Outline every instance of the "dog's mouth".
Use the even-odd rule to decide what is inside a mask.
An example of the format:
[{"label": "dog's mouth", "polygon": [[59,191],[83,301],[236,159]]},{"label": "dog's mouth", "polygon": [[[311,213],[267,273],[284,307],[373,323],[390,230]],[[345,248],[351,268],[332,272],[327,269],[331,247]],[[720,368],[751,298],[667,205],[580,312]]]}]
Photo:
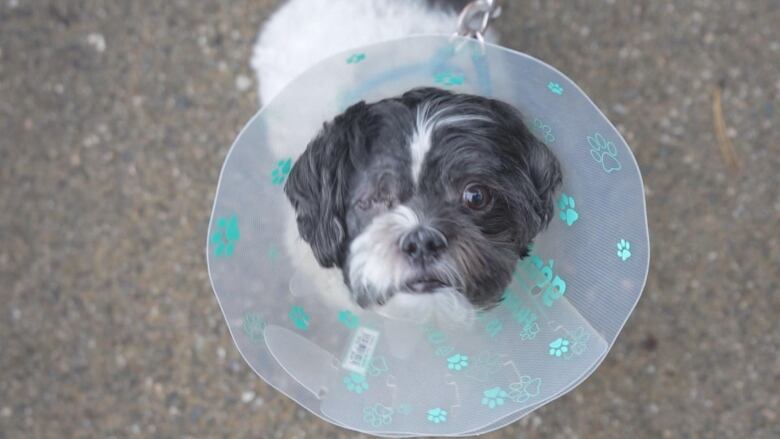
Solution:
[{"label": "dog's mouth", "polygon": [[406,283],[406,287],[410,292],[419,293],[429,293],[448,286],[448,284],[440,279],[432,276],[420,276],[412,279]]}]

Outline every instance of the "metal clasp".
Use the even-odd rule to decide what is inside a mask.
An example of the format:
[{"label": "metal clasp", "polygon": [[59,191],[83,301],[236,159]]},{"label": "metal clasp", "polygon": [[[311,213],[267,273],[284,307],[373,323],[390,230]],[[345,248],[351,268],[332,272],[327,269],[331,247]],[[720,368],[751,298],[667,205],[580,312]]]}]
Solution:
[{"label": "metal clasp", "polygon": [[459,16],[456,35],[464,37],[469,37],[484,41],[484,35],[491,21],[496,18],[501,14],[501,8],[498,0],[473,0],[464,7]]}]

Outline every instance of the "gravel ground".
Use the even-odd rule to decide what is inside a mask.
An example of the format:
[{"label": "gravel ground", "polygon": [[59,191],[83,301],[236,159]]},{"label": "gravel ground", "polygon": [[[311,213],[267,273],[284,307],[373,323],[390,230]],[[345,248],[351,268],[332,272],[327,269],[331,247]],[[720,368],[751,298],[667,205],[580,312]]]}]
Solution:
[{"label": "gravel ground", "polygon": [[[0,438],[97,437],[355,437],[306,412],[254,376],[233,346],[208,281],[202,246],[219,170],[233,137],[257,108],[254,79],[247,63],[258,27],[279,2],[266,0],[133,2],[1,0],[0,7],[0,315]],[[780,4],[777,0],[660,2],[515,0],[497,25],[506,45],[547,60],[575,79],[619,128],[633,148],[645,178],[654,256],[645,294],[606,361],[594,375],[574,391],[519,422],[487,437],[702,437],[780,437],[779,283],[780,243]],[[720,151],[712,103],[719,92],[725,130],[741,167]]]}]

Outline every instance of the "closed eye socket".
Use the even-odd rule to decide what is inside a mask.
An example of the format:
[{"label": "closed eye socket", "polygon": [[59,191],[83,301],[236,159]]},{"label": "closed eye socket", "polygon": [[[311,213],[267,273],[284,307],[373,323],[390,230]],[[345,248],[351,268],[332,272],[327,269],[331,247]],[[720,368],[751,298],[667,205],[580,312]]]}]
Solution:
[{"label": "closed eye socket", "polygon": [[393,197],[383,196],[385,197],[374,197],[365,199],[361,199],[356,202],[356,206],[361,210],[366,211],[374,209],[391,209],[397,204],[397,200]]}]

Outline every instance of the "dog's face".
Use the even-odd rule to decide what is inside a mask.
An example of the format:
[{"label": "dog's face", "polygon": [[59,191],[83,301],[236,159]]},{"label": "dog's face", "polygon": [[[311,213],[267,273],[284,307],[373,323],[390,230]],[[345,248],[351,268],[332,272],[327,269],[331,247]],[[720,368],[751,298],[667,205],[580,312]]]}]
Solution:
[{"label": "dog's face", "polygon": [[550,151],[528,131],[516,110],[501,101],[430,88],[413,90],[397,98],[387,99],[373,104],[357,103],[324,127],[295,164],[284,188],[296,212],[300,236],[309,244],[322,267],[340,267],[355,302],[363,307],[382,306],[397,296],[434,297],[443,295],[478,309],[493,306],[500,300],[518,259],[526,256],[532,239],[547,225],[553,212],[553,196],[562,179],[557,161]]}]

